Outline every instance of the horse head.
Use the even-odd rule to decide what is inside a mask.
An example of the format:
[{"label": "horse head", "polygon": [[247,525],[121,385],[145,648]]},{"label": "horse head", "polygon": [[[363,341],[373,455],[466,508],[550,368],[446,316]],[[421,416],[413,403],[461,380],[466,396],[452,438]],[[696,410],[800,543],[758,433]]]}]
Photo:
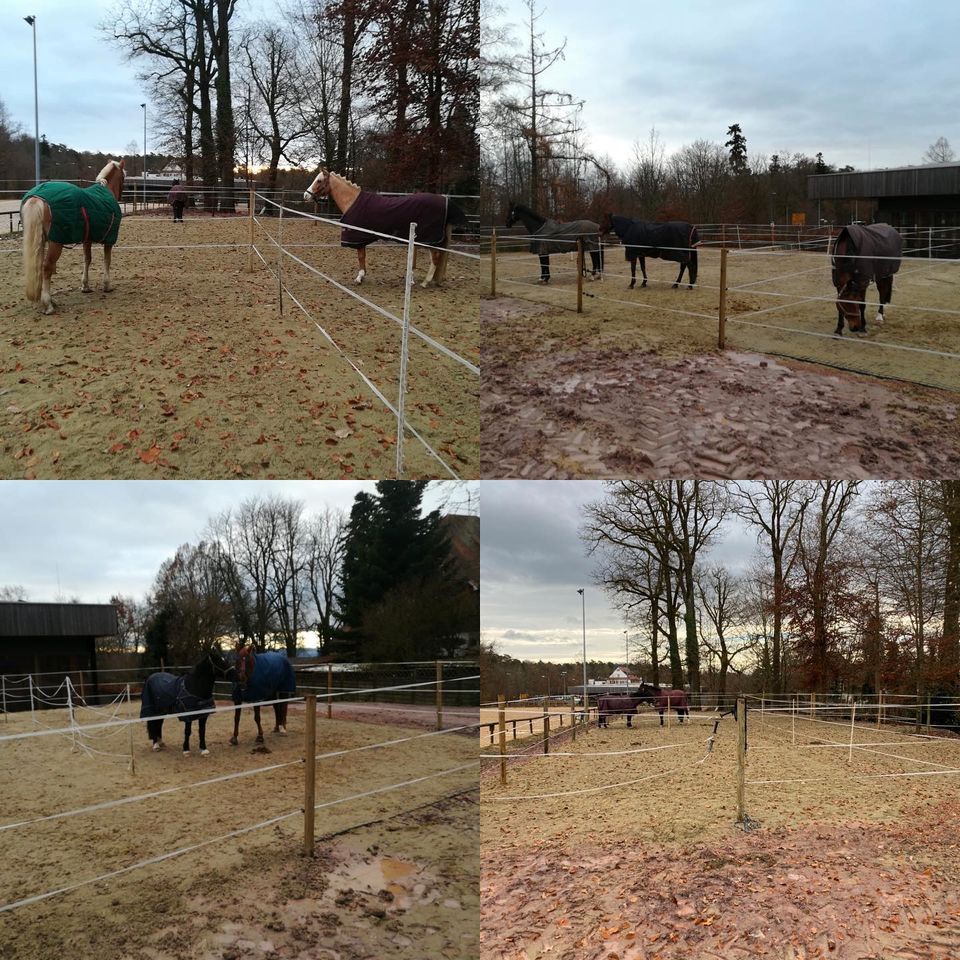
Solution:
[{"label": "horse head", "polygon": [[505,223],[506,227],[511,227],[518,222],[520,218],[520,214],[517,203],[511,199]]},{"label": "horse head", "polygon": [[236,658],[236,680],[243,689],[247,686],[255,668],[255,656],[253,648],[250,644],[240,645],[237,651]]},{"label": "horse head", "polygon": [[208,661],[214,672],[222,677],[226,677],[236,669],[234,665],[230,663],[218,645],[213,645],[207,653],[205,659]]},{"label": "horse head", "polygon": [[319,199],[329,197],[330,193],[330,174],[328,170],[322,166],[314,180],[304,193],[304,200],[309,201],[315,201]]},{"label": "horse head", "polygon": [[609,233],[612,229],[612,218],[613,216],[611,212],[604,212],[599,219],[598,227],[601,235]]},{"label": "horse head", "polygon": [[126,176],[124,166],[125,161],[121,159],[120,161],[110,160],[100,172],[96,179],[97,182],[102,184],[111,190],[118,202],[121,197]]},{"label": "horse head", "polygon": [[841,235],[835,243],[832,259],[832,280],[837,292],[837,306],[847,323],[852,333],[861,330],[861,305],[865,300],[866,290],[868,282],[860,276],[859,264],[849,237]]}]

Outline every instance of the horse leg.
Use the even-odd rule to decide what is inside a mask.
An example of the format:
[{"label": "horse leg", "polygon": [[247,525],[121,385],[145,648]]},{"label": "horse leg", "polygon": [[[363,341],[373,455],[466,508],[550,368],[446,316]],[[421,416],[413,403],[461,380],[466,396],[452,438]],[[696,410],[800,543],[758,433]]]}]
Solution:
[{"label": "horse leg", "polygon": [[691,256],[687,266],[688,278],[688,289],[693,289],[694,285],[696,284],[698,271],[698,258],[696,248],[691,252]]},{"label": "horse leg", "polygon": [[355,283],[360,284],[362,283],[365,277],[366,269],[366,247],[357,247],[358,265],[358,273],[355,279]]},{"label": "horse leg", "polygon": [[641,256],[639,259],[643,280],[641,287],[647,287],[647,276],[645,268],[645,258]]},{"label": "horse leg", "polygon": [[239,740],[238,739],[240,719],[242,711],[238,706],[235,710],[234,719],[234,728],[232,737],[230,739],[229,743],[234,746],[238,745]]},{"label": "horse leg", "polygon": [[205,732],[208,715],[203,713],[198,720],[198,731],[200,746],[200,750],[201,756],[209,756],[209,751],[207,748],[205,738]]},{"label": "horse leg", "polygon": [[83,266],[81,284],[81,292],[91,292],[91,288],[89,284],[89,270],[92,258],[91,245],[89,242],[83,243]]},{"label": "horse leg", "polygon": [[677,289],[681,281],[686,268],[686,264],[681,261],[679,273],[676,280],[672,288]]},{"label": "horse leg", "polygon": [[[842,335],[843,333],[845,318],[841,304],[838,302],[836,306],[838,314],[838,319],[837,326],[835,330],[835,335]],[[838,291],[838,301],[840,296]]]},{"label": "horse leg", "polygon": [[660,726],[663,727],[664,725],[664,711],[661,707],[658,711],[660,720]]},{"label": "horse leg", "polygon": [[543,283],[549,283],[550,279],[549,259],[549,255],[539,255],[539,259],[541,271],[540,282]]},{"label": "horse leg", "polygon": [[277,725],[275,732],[281,735],[286,735],[287,715],[288,707],[287,703],[275,704],[276,721]]},{"label": "horse leg", "polygon": [[632,289],[635,287],[636,279],[636,272],[637,260],[635,257],[630,259],[631,271],[631,280],[628,289]]},{"label": "horse leg", "polygon": [[56,305],[51,296],[50,289],[52,276],[56,273],[56,265],[64,247],[60,243],[48,242],[44,256],[42,271],[41,307],[44,314],[50,314],[54,312]]},{"label": "horse leg", "polygon": [[184,723],[184,730],[183,753],[184,756],[190,756],[190,744],[189,744],[191,733],[192,719],[186,719]]},{"label": "horse leg", "polygon": [[435,250],[430,250],[430,265],[426,276],[421,286],[426,288],[432,285],[439,286],[437,277],[439,253]]},{"label": "horse leg", "polygon": [[884,306],[890,304],[892,297],[893,276],[876,280],[878,294],[880,302],[876,322],[883,323],[885,317],[884,310]]},{"label": "horse leg", "polygon": [[449,254],[448,249],[452,240],[453,227],[451,223],[446,225],[445,238],[443,244],[443,249],[436,251],[431,251],[437,254],[436,261],[436,270],[434,278],[436,286],[440,286],[446,282],[446,274],[449,261]]},{"label": "horse leg", "polygon": [[148,738],[152,741],[152,750],[157,751],[163,748],[162,731],[163,719],[150,719],[147,724]]},{"label": "horse leg", "polygon": [[632,728],[632,714],[628,713],[626,716],[626,720],[627,722],[626,724],[628,728]]},{"label": "horse leg", "polygon": [[110,277],[112,247],[108,245],[104,245],[104,275],[103,292],[109,292],[113,289]]},{"label": "horse leg", "polygon": [[264,743],[264,737],[261,722],[261,710],[260,706],[254,706],[254,716],[258,732],[256,739],[256,743]]}]

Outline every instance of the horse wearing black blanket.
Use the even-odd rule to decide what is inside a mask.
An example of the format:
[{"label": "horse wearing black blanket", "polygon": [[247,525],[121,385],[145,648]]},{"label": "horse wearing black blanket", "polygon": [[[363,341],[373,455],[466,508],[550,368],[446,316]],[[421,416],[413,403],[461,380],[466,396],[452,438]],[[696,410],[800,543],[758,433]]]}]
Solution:
[{"label": "horse wearing black blanket", "polygon": [[542,216],[524,205],[511,201],[506,223],[506,227],[511,227],[518,222],[522,222],[530,235],[530,251],[538,256],[541,269],[540,282],[545,284],[550,281],[549,256],[554,253],[577,251],[577,240],[582,240],[583,250],[590,253],[592,269],[591,278],[603,276],[603,255],[599,240],[599,225],[589,220],[580,220],[561,223]]},{"label": "horse wearing black blanket", "polygon": [[832,280],[837,292],[838,323],[834,335],[842,335],[845,318],[851,332],[866,334],[865,303],[866,290],[871,280],[875,281],[880,303],[876,321],[883,322],[884,306],[890,303],[892,295],[893,276],[901,266],[902,238],[894,228],[884,222],[870,225],[850,225],[843,228],[831,245]]},{"label": "horse wearing black blanket", "polygon": [[202,756],[209,755],[205,740],[206,720],[214,708],[213,689],[217,674],[225,678],[236,669],[227,662],[218,647],[212,647],[198,663],[184,676],[177,676],[168,672],[155,672],[145,679],[141,693],[141,718],[148,718],[147,731],[155,752],[165,747],[162,738],[163,717],[173,714],[189,714],[179,718],[184,725],[183,754],[189,757],[192,720],[198,719],[200,750]]},{"label": "horse wearing black blanket", "polygon": [[636,282],[636,265],[639,258],[643,280],[641,287],[647,287],[647,277],[645,266],[646,256],[680,263],[680,270],[672,289],[678,288],[686,269],[689,278],[688,289],[692,289],[696,282],[698,271],[698,258],[696,246],[700,241],[697,228],[686,221],[648,222],[606,213],[600,224],[601,234],[614,231],[625,248],[625,259],[631,263],[631,281],[628,289],[633,289]]}]

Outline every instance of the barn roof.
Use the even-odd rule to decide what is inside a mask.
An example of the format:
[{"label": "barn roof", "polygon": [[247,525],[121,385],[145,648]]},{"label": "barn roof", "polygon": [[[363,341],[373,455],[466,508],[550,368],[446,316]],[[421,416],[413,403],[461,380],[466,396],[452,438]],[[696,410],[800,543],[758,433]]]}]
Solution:
[{"label": "barn roof", "polygon": [[835,173],[812,175],[807,178],[809,199],[852,199],[960,195],[960,163],[946,162],[859,172]]},{"label": "barn roof", "polygon": [[99,637],[116,635],[118,628],[116,608],[111,604],[41,603],[29,602],[0,602],[0,639],[32,637]]}]

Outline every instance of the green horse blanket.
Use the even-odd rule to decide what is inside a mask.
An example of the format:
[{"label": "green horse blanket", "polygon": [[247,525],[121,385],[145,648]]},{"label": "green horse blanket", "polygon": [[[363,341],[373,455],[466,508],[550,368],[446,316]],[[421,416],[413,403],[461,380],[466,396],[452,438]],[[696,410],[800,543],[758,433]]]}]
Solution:
[{"label": "green horse blanket", "polygon": [[37,196],[46,201],[51,210],[52,218],[48,240],[68,246],[87,242],[112,246],[117,242],[122,213],[114,194],[105,185],[98,183],[84,189],[67,182],[48,182],[39,185],[28,192],[23,198],[21,205],[31,196]]}]

